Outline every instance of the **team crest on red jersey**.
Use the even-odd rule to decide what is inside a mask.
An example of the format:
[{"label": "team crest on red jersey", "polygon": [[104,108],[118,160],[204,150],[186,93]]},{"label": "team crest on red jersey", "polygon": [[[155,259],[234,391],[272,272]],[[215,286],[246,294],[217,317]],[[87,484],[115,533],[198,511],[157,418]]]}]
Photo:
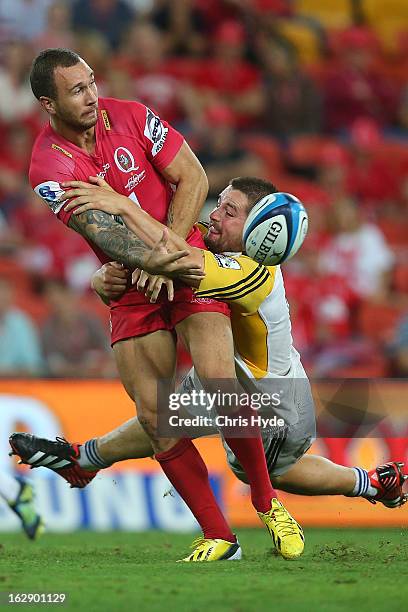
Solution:
[{"label": "team crest on red jersey", "polygon": [[114,157],[115,163],[119,170],[125,173],[128,173],[134,170],[138,170],[139,166],[135,166],[135,161],[132,153],[125,147],[118,147],[114,153]]}]

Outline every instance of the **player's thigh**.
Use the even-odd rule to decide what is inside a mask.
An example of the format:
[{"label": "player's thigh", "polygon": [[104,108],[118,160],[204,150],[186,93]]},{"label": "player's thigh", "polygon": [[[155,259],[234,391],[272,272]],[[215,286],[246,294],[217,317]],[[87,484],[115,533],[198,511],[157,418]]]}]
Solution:
[{"label": "player's thigh", "polygon": [[116,342],[113,347],[116,362],[120,378],[128,394],[141,408],[146,404],[157,404],[157,386],[160,380],[173,380],[175,375],[176,357],[176,348],[174,336],[170,331],[160,330],[146,335],[134,337]]},{"label": "player's thigh", "polygon": [[282,440],[273,440],[266,451],[266,458],[269,473],[274,482],[278,483],[284,476],[305,454],[316,439],[315,407],[308,379],[300,379],[296,381],[295,401],[297,406],[298,418],[298,422],[289,427]]},{"label": "player's thigh", "polygon": [[234,350],[232,330],[229,317],[217,312],[200,312],[191,315],[176,325],[177,334],[182,340],[190,354],[197,373],[201,380],[215,378],[235,378]]}]

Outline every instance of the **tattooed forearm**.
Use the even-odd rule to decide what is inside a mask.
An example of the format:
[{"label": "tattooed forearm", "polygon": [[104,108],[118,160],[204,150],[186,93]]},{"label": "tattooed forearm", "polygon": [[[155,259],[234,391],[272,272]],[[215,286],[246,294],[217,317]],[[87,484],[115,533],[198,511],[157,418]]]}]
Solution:
[{"label": "tattooed forearm", "polygon": [[143,268],[144,260],[147,252],[150,252],[149,247],[135,235],[113,218],[110,214],[97,210],[90,210],[84,212],[77,216],[72,214],[69,223],[70,227],[98,246],[107,255],[112,259],[121,263],[131,269],[138,267]]},{"label": "tattooed forearm", "polygon": [[173,203],[171,202],[168,209],[167,222],[167,226],[171,229],[174,221],[174,214]]}]

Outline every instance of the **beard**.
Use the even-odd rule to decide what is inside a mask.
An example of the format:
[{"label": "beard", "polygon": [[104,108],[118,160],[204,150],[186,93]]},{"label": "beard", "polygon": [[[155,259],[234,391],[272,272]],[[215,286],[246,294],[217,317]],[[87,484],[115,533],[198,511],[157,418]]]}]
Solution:
[{"label": "beard", "polygon": [[76,116],[71,112],[63,109],[59,109],[58,118],[64,122],[68,126],[72,129],[79,132],[85,131],[95,126],[97,122],[97,114],[98,106],[95,109],[95,116]]},{"label": "beard", "polygon": [[84,130],[87,130],[95,126],[97,122],[97,113],[95,117],[95,118],[91,120],[85,121],[82,124]]},{"label": "beard", "polygon": [[207,233],[204,237],[204,242],[208,249],[212,252],[217,253],[221,252],[215,241],[212,239],[211,234]]}]

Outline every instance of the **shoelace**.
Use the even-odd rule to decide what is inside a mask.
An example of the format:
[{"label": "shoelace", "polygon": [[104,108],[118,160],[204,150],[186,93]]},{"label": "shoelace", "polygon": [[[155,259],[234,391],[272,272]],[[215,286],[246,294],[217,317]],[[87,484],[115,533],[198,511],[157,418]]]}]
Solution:
[{"label": "shoelace", "polygon": [[287,516],[287,512],[282,508],[276,508],[273,512],[276,518],[276,527],[279,534],[282,537],[293,535],[297,535],[297,531],[295,527],[297,526],[296,521],[290,517]]}]

